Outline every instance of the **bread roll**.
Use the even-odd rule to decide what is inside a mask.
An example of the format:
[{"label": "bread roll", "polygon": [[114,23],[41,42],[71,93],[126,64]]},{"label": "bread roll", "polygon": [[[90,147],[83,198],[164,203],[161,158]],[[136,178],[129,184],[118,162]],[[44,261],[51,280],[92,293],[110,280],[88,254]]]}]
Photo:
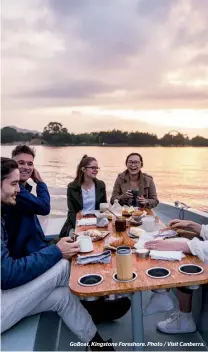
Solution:
[{"label": "bread roll", "polygon": [[143,230],[137,227],[131,227],[129,231],[130,233],[131,234],[137,237],[140,237],[142,235],[143,231]]},{"label": "bread roll", "polygon": [[122,245],[123,245],[124,240],[123,237],[121,238],[119,238],[110,243],[110,245],[116,248]]},{"label": "bread roll", "polygon": [[139,211],[134,211],[132,214],[132,216],[142,216],[143,215],[143,211],[141,211],[137,210]]}]

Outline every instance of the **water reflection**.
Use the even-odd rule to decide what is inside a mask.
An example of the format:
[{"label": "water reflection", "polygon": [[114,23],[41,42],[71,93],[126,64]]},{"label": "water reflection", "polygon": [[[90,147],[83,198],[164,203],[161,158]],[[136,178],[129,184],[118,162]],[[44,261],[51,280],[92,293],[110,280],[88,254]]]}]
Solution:
[{"label": "water reflection", "polygon": [[[52,214],[65,215],[67,210],[66,201],[66,189],[67,185],[75,176],[77,165],[84,154],[96,157],[101,168],[98,177],[105,181],[109,198],[111,193],[112,187],[118,173],[125,169],[125,159],[128,154],[134,151],[143,155],[144,161],[143,171],[153,176],[157,188],[159,199],[162,201],[172,202],[179,200],[184,202],[191,206],[199,209],[208,211],[208,155],[207,148],[175,148],[151,147],[147,148],[118,147],[57,147],[37,146],[35,164],[47,184],[48,184],[52,198]],[[2,146],[2,155],[9,157],[14,146]]]}]

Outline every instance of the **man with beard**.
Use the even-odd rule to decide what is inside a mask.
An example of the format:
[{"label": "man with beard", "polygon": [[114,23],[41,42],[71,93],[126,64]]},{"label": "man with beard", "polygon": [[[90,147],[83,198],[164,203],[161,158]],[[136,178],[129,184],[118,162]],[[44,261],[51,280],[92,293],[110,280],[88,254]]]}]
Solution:
[{"label": "man with beard", "polygon": [[[79,252],[79,245],[72,242],[70,238],[63,238],[56,244],[47,246],[37,251],[19,257],[15,252],[11,255],[9,239],[5,223],[6,209],[16,204],[16,199],[17,195],[20,190],[19,183],[20,174],[17,163],[13,160],[8,158],[1,158],[1,204],[2,208],[1,221],[1,285],[2,289],[1,302],[1,331],[4,332],[14,325],[24,317],[51,310],[57,312],[71,331],[82,341],[90,346],[91,350],[95,350],[94,345],[96,342],[96,350],[106,350],[106,348],[98,346],[104,342],[86,309],[82,306],[78,298],[71,293],[68,286],[69,278],[69,259],[74,255]],[[111,338],[108,342],[107,350],[114,350],[112,346]]]},{"label": "man with beard", "polygon": [[[9,235],[9,242],[11,254],[15,253],[15,257],[20,257],[23,255],[28,255],[48,246],[49,243],[43,231],[39,221],[37,215],[48,215],[50,212],[50,197],[47,186],[43,181],[41,176],[34,166],[35,150],[26,145],[18,145],[12,152],[12,158],[17,162],[20,174],[20,191],[17,196],[16,205],[13,209],[9,211],[6,219],[5,219]],[[130,300],[126,297],[109,300],[101,298],[96,301],[81,301],[84,306],[90,313],[94,322],[97,323],[118,319],[124,315],[130,309]],[[32,188],[27,181],[31,178],[36,184],[36,196],[31,193]]]}]

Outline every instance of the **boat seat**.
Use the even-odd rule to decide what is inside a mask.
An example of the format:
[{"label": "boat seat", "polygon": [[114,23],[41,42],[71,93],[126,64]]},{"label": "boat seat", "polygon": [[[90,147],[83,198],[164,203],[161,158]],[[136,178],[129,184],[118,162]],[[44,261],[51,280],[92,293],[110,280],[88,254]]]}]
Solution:
[{"label": "boat seat", "polygon": [[11,328],[3,333],[1,335],[1,351],[56,351],[60,333],[60,329],[61,319],[56,313],[52,312],[45,312],[43,313],[37,314],[23,319]]}]

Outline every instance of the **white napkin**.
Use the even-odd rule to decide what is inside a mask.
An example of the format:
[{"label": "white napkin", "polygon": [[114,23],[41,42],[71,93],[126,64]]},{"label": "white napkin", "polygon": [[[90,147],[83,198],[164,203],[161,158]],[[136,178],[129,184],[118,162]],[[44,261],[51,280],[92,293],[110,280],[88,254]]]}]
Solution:
[{"label": "white napkin", "polygon": [[103,252],[89,255],[81,256],[83,255],[78,255],[77,259],[77,263],[80,264],[84,265],[92,263],[102,263],[107,264],[111,262],[111,252],[110,250],[106,250]]},{"label": "white napkin", "polygon": [[93,210],[89,211],[85,210],[82,210],[81,213],[83,216],[90,215],[95,215],[96,217],[100,214],[99,210]]},{"label": "white napkin", "polygon": [[181,251],[166,251],[152,250],[151,249],[150,254],[151,259],[164,260],[169,260],[171,261],[175,260],[179,260],[180,261],[184,256],[183,252]]},{"label": "white napkin", "polygon": [[154,237],[158,234],[158,231],[150,232],[143,231],[142,235],[141,235],[136,243],[135,242],[134,248],[139,249],[144,249],[144,246],[146,242],[152,241],[157,239],[161,239],[162,241],[162,238],[158,238]]},{"label": "white napkin", "polygon": [[97,225],[97,218],[83,218],[79,220],[77,220],[77,226],[88,226]]},{"label": "white napkin", "polygon": [[169,238],[173,237],[177,235],[177,232],[173,230],[165,230],[167,231],[160,232],[155,235],[155,237],[158,237]]}]

